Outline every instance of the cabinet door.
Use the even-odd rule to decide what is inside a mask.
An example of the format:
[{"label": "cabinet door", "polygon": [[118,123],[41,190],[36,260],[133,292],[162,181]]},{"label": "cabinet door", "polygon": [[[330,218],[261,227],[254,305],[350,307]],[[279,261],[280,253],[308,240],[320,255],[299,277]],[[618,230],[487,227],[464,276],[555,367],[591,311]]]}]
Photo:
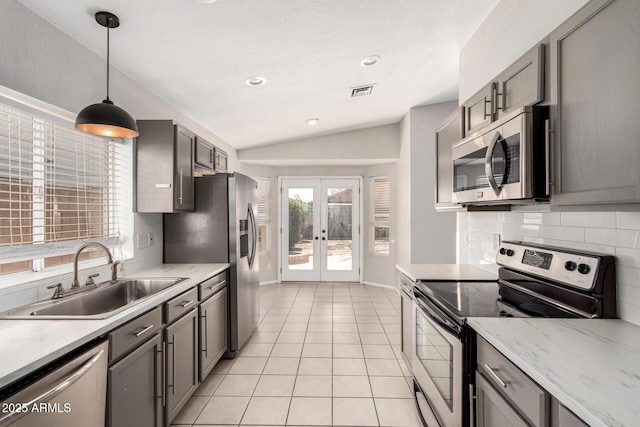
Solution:
[{"label": "cabinet door", "polygon": [[459,107],[447,118],[436,132],[436,177],[435,200],[435,206],[437,211],[450,210],[462,210],[460,206],[452,202],[453,180],[452,146],[463,139],[464,135],[464,107]]},{"label": "cabinet door", "polygon": [[464,134],[468,136],[474,132],[479,130],[493,121],[494,97],[494,83],[491,82],[463,104],[465,113],[464,126]]},{"label": "cabinet door", "polygon": [[193,165],[193,151],[195,135],[189,131],[179,126],[175,126],[175,170],[176,174],[174,182],[175,191],[174,192],[174,206],[176,210],[193,210],[194,206],[194,188]]},{"label": "cabinet door", "polygon": [[215,150],[215,170],[218,172],[223,172],[223,173],[228,171],[228,154],[224,151],[216,147]]},{"label": "cabinet door", "polygon": [[511,406],[484,378],[481,374],[476,373],[476,393],[477,399],[476,422],[476,427],[529,427]]},{"label": "cabinet door", "polygon": [[571,411],[561,404],[557,403],[558,407],[558,420],[557,427],[588,427],[588,425],[575,415]]},{"label": "cabinet door", "polygon": [[227,290],[224,288],[201,304],[200,309],[200,358],[199,369],[200,381],[203,381],[214,366],[223,355],[227,348]]},{"label": "cabinet door", "polygon": [[163,395],[162,382],[163,369],[162,338],[159,332],[155,337],[135,350],[120,361],[108,369],[108,392],[107,423],[109,427],[131,426],[144,427],[159,427],[163,425]]},{"label": "cabinet door", "polygon": [[551,203],[557,205],[640,203],[640,119],[640,86],[637,81],[640,73],[640,3],[636,0],[593,0],[550,34],[551,125],[555,128],[555,173]]},{"label": "cabinet door", "polygon": [[502,73],[498,76],[495,97],[495,110],[498,119],[507,115],[517,109],[524,106],[528,106],[536,104],[544,99],[544,45],[538,45],[529,51],[515,62]]},{"label": "cabinet door", "polygon": [[165,390],[166,396],[166,419],[168,424],[172,421],[186,403],[198,385],[197,372],[198,322],[198,309],[194,308],[182,318],[166,328],[166,386]]},{"label": "cabinet door", "polygon": [[214,149],[214,145],[205,140],[200,137],[196,136],[195,141],[194,159],[194,163],[199,167],[213,171],[215,167]]}]

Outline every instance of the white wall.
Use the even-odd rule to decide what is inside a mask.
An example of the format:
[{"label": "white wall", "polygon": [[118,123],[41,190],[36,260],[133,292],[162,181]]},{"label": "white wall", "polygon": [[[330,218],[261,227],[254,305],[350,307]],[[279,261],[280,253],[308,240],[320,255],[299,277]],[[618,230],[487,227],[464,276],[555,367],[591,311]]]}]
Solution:
[{"label": "white wall", "polygon": [[508,66],[547,35],[589,0],[501,0],[460,51],[459,98],[460,103],[464,102]]},{"label": "white wall", "polygon": [[396,260],[397,264],[422,263],[455,263],[456,243],[456,216],[450,213],[436,213],[434,208],[435,200],[435,130],[439,125],[457,106],[457,101],[412,108],[400,122],[400,148],[399,159],[397,163],[395,192],[396,196]]},{"label": "white wall", "polygon": [[320,164],[337,165],[385,163],[396,161],[398,153],[398,124],[391,124],[352,131],[342,132],[292,141],[254,147],[238,151],[238,159],[243,162],[259,162],[264,165],[273,162],[279,164]]}]

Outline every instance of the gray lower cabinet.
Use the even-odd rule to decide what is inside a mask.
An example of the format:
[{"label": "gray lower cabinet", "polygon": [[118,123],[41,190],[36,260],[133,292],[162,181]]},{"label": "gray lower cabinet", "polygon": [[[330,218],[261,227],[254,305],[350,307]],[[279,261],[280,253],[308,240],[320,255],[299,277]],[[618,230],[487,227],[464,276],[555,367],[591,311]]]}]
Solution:
[{"label": "gray lower cabinet", "polygon": [[[483,426],[526,426],[545,427],[549,425],[549,394],[486,341],[478,336],[477,343],[477,363],[476,380],[477,402],[478,406],[477,417],[479,422],[484,422]],[[502,425],[498,420],[503,420]],[[504,423],[507,419],[510,423]]]},{"label": "gray lower cabinet", "polygon": [[597,205],[617,203],[640,203],[640,169],[638,165],[640,157],[640,86],[638,82],[640,70],[640,4],[637,0],[592,0],[550,34],[550,44],[551,124],[555,137],[551,139],[555,146],[554,155],[555,161],[551,205]]},{"label": "gray lower cabinet", "polygon": [[188,400],[198,386],[198,359],[197,355],[198,343],[198,307],[192,309],[182,317],[170,325],[166,327],[165,334],[166,360],[166,371],[165,390],[166,396],[165,425],[169,425]]},{"label": "gray lower cabinet", "polygon": [[200,348],[199,378],[202,382],[224,354],[227,349],[227,288],[225,286],[212,296],[202,302],[199,308],[200,318]]},{"label": "gray lower cabinet", "polygon": [[107,425],[111,427],[131,426],[142,427],[163,427],[163,391],[162,387],[163,379],[163,345],[161,333],[157,333],[153,338],[133,351],[118,362],[108,368],[108,402]]},{"label": "gray lower cabinet", "polygon": [[510,426],[517,427],[528,427],[527,423],[523,421],[516,411],[512,407],[509,402],[486,381],[483,376],[477,373],[476,376],[476,395],[477,399],[476,422],[476,427],[506,427]]}]

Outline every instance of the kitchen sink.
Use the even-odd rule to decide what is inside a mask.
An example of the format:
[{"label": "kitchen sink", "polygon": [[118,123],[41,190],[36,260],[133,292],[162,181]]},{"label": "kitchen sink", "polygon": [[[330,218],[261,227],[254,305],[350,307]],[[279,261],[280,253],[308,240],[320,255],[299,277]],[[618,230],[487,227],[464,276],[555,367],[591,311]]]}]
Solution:
[{"label": "kitchen sink", "polygon": [[73,295],[55,300],[40,302],[27,305],[0,314],[0,318],[11,319],[100,319],[107,318],[136,304],[157,293],[186,279],[184,278],[121,278],[113,282],[109,281],[98,284],[96,288]]}]

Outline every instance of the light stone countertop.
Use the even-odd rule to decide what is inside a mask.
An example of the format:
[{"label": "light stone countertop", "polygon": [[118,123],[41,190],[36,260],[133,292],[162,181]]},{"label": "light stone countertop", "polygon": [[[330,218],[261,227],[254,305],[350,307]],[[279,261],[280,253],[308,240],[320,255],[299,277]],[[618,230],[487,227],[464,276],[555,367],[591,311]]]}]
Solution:
[{"label": "light stone countertop", "polygon": [[164,264],[137,273],[130,277],[184,277],[188,279],[157,293],[143,301],[106,319],[76,320],[12,320],[0,319],[0,388],[5,386],[37,369],[42,367],[61,356],[117,327],[189,289],[201,282],[225,270],[230,264]]},{"label": "light stone countertop", "polygon": [[468,323],[471,327],[565,406],[591,426],[632,426],[640,424],[640,326],[617,319],[573,319],[469,318]]},{"label": "light stone countertop", "polygon": [[438,281],[497,281],[497,273],[480,268],[476,265],[468,264],[397,264],[396,268],[402,273],[413,281],[421,280]]}]

